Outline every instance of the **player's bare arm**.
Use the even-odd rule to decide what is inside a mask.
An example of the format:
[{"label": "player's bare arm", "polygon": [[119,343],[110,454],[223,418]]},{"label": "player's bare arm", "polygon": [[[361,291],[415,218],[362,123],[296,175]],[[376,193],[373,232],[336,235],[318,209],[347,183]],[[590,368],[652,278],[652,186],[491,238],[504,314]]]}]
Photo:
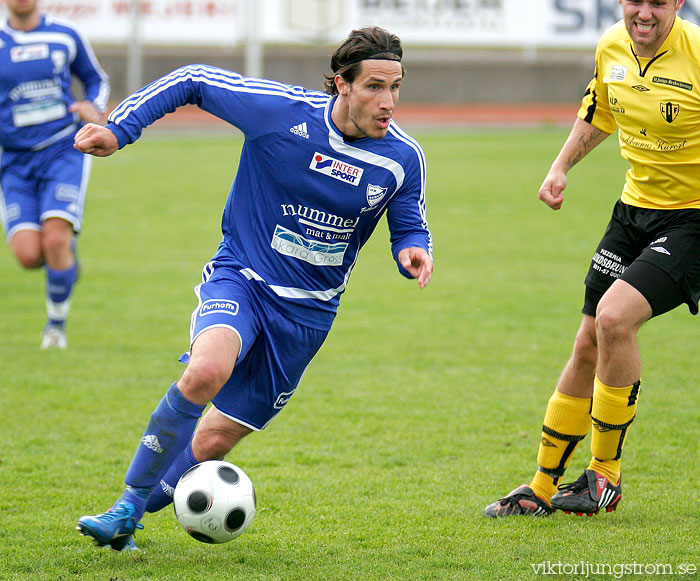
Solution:
[{"label": "player's bare arm", "polygon": [[77,113],[82,121],[89,123],[103,124],[106,118],[105,114],[99,111],[91,101],[87,100],[75,102],[69,107],[69,111],[73,113]]},{"label": "player's bare arm", "polygon": [[404,269],[417,279],[420,288],[424,288],[431,280],[433,271],[433,262],[428,253],[423,248],[417,247],[410,247],[402,250],[398,253],[398,258]]},{"label": "player's bare arm", "polygon": [[77,132],[74,141],[74,147],[80,151],[89,154],[100,157],[105,157],[110,155],[117,151],[119,147],[118,140],[112,131],[103,126],[92,123],[88,123]]},{"label": "player's bare arm", "polygon": [[552,165],[538,193],[540,200],[556,211],[563,205],[563,191],[567,184],[566,176],[569,170],[605,139],[610,135],[578,117],[570,134]]}]

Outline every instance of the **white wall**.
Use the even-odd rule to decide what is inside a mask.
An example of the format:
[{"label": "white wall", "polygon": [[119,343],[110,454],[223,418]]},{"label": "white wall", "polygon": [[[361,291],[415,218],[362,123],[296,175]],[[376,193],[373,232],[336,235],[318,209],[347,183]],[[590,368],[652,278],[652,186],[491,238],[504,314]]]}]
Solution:
[{"label": "white wall", "polygon": [[[257,2],[261,14],[258,32],[261,40],[268,44],[337,44],[354,27],[369,24],[380,25],[399,35],[405,45],[505,47],[558,47],[585,48],[594,46],[602,31],[619,18],[618,0],[141,0],[140,28],[144,45],[209,45],[232,46],[244,43],[246,32],[246,9],[248,1]],[[129,11],[132,0],[39,0],[43,11],[73,20],[78,23],[95,45],[126,43],[130,36]],[[700,0],[686,0],[681,15],[696,22],[700,20]]]}]

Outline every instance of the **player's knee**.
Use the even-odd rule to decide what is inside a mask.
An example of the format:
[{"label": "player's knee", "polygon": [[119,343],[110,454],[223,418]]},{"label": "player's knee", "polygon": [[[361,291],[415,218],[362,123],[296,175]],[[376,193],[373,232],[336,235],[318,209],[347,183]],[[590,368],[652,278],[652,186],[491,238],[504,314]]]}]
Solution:
[{"label": "player's knee", "polygon": [[580,330],[577,335],[575,340],[573,353],[575,361],[579,364],[594,366],[597,364],[597,341],[594,333],[587,332],[586,330]]},{"label": "player's knee", "polygon": [[597,336],[600,341],[611,342],[625,338],[634,333],[634,328],[624,313],[623,310],[613,305],[599,306],[596,316],[596,328]]},{"label": "player's knee", "polygon": [[68,257],[71,252],[71,243],[72,237],[62,230],[54,229],[46,229],[42,236],[42,243],[43,253],[48,257],[56,257],[54,258]]},{"label": "player's knee", "polygon": [[39,268],[44,265],[44,260],[43,256],[41,252],[21,252],[15,252],[15,256],[17,261],[23,268],[30,269],[35,269]]},{"label": "player's knee", "polygon": [[230,375],[230,370],[224,369],[214,361],[206,359],[199,359],[195,361],[191,361],[178,385],[183,394],[191,400],[196,401],[204,397],[208,400],[214,397],[224,384]]},{"label": "player's knee", "polygon": [[203,436],[200,441],[198,451],[203,460],[219,460],[224,458],[231,450],[235,445],[237,441],[232,435],[222,432],[210,432]]},{"label": "player's knee", "polygon": [[14,235],[11,241],[11,249],[18,263],[23,267],[29,269],[35,269],[41,267],[44,263],[44,258],[38,232],[30,231],[21,231]]}]

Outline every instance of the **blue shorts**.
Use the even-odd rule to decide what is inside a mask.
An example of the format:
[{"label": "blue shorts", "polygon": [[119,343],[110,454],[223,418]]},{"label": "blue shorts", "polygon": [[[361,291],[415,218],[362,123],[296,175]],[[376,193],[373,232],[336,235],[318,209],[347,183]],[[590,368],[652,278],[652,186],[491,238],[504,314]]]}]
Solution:
[{"label": "blue shorts", "polygon": [[[211,263],[204,267],[203,283],[194,288],[199,303],[191,316],[190,345],[205,330],[214,327],[228,327],[240,337],[241,350],[231,376],[213,400],[213,405],[227,417],[254,430],[261,430],[278,414],[294,393],[306,368],[321,346],[329,332],[303,326],[287,318],[262,297],[255,287],[258,283],[248,280],[237,270],[219,266],[214,268]],[[187,363],[190,357],[186,353],[180,360]]]},{"label": "blue shorts", "polygon": [[73,137],[59,141],[42,150],[36,151],[3,151],[0,160],[0,217],[9,243],[15,232],[22,230],[41,230],[42,223],[48,218],[61,218],[71,223],[76,234],[81,228],[85,202],[85,197],[92,161],[91,156],[81,153],[73,147]]}]

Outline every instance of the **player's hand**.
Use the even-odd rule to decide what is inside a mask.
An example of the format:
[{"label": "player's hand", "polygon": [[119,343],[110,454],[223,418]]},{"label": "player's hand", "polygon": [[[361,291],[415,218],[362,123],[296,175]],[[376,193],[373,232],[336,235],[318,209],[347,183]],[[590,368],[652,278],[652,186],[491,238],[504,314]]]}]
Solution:
[{"label": "player's hand", "polygon": [[410,247],[404,249],[399,252],[398,257],[399,261],[403,268],[417,280],[420,288],[424,288],[431,280],[433,271],[433,262],[428,253],[423,248],[417,247]]},{"label": "player's hand", "polygon": [[105,127],[100,125],[89,123],[81,128],[74,137],[74,147],[82,152],[96,156],[103,157],[109,156],[119,149],[119,144],[117,139],[113,132]]},{"label": "player's hand", "polygon": [[77,113],[82,121],[89,123],[103,124],[105,119],[105,115],[99,111],[97,109],[91,101],[84,100],[82,101],[74,102],[69,108],[70,113]]},{"label": "player's hand", "polygon": [[551,169],[539,190],[538,196],[540,200],[546,204],[551,208],[555,210],[560,209],[564,200],[562,191],[566,188],[567,182],[566,174],[562,171]]}]

